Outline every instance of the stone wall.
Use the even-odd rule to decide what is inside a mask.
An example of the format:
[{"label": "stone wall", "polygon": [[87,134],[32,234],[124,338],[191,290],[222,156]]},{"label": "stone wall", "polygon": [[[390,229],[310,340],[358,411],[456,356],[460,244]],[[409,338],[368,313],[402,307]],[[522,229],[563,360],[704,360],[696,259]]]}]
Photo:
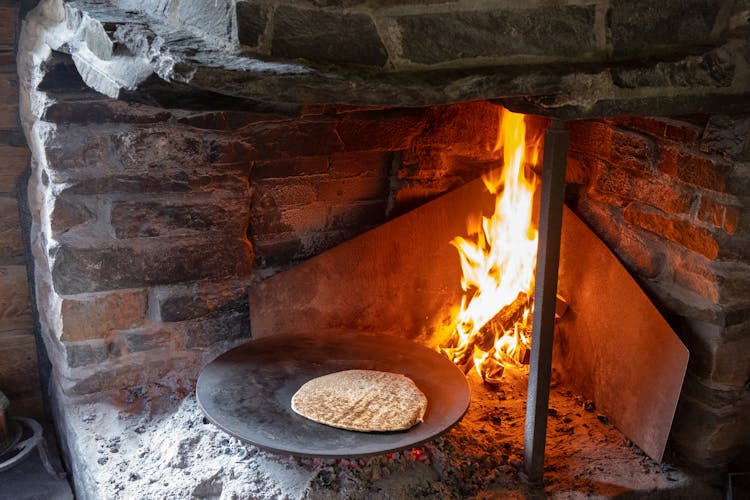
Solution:
[{"label": "stone wall", "polygon": [[570,123],[571,149],[568,174],[570,201],[580,216],[598,233],[648,291],[690,351],[690,362],[672,433],[674,448],[693,462],[714,465],[740,457],[750,440],[750,243],[750,121],[749,117],[711,116],[682,121],[641,117],[624,117],[610,120]]},{"label": "stone wall", "polygon": [[83,395],[153,385],[189,390],[202,363],[248,338],[250,334],[247,288],[250,283],[322,251],[484,173],[492,161],[500,107],[485,102],[419,109],[387,109],[308,107],[291,114],[215,109],[169,109],[111,99],[86,88],[75,74],[68,55],[53,53],[44,66],[45,75],[36,87],[46,106],[31,122],[36,161],[31,183],[37,295],[43,334],[57,380],[68,395]]},{"label": "stone wall", "polygon": [[37,416],[41,415],[41,405],[37,359],[21,225],[19,215],[18,183],[29,163],[30,155],[18,123],[18,90],[15,59],[16,22],[18,11],[17,2],[0,2],[0,361],[0,390],[9,397],[14,414]]}]

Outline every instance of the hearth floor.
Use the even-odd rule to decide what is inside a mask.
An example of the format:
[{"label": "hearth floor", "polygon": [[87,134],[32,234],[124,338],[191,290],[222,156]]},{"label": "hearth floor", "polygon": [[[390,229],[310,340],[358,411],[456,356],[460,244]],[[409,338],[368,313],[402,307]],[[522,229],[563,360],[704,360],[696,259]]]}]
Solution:
[{"label": "hearth floor", "polygon": [[[397,499],[430,498],[440,499],[549,498],[722,498],[721,491],[669,463],[658,464],[646,456],[589,403],[560,385],[552,386],[544,485],[530,486],[521,479],[526,376],[523,370],[507,368],[502,386],[492,390],[471,374],[472,403],[464,419],[448,433],[416,449],[365,459],[325,460],[274,455],[237,441],[205,420],[192,394],[174,403],[169,411],[129,414],[111,401],[67,406],[64,419],[74,460],[79,498],[138,499],[199,498],[236,499],[244,498],[283,499],[376,498]],[[148,408],[151,403],[146,396],[140,407]]]}]

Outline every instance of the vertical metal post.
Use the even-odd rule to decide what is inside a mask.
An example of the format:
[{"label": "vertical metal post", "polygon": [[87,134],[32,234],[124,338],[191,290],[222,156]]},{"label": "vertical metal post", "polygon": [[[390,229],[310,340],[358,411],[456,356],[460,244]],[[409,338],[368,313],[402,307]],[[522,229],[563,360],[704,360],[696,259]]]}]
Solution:
[{"label": "vertical metal post", "polygon": [[534,310],[525,427],[524,448],[525,472],[530,482],[540,482],[543,475],[553,340],[563,207],[564,201],[566,162],[569,138],[560,120],[553,120],[551,127],[545,132],[539,220],[538,248],[534,296]]}]

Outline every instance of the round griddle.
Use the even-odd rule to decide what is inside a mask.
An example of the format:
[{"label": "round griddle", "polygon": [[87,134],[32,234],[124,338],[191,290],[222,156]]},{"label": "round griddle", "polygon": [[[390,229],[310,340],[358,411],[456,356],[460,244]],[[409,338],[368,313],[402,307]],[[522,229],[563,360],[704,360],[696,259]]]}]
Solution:
[{"label": "round griddle", "polygon": [[[353,334],[277,335],[250,341],[222,355],[207,365],[200,374],[196,389],[198,403],[209,420],[227,433],[263,449],[291,455],[336,458],[372,455],[395,451],[415,446],[447,431],[459,421],[467,410],[470,398],[468,384],[462,372],[447,358],[428,348],[390,335]],[[295,413],[291,408],[291,398],[302,385],[311,379],[331,373],[350,369],[366,369],[400,373],[410,377],[427,397],[428,407],[423,422],[404,432],[368,433],[344,430],[317,423]]]}]

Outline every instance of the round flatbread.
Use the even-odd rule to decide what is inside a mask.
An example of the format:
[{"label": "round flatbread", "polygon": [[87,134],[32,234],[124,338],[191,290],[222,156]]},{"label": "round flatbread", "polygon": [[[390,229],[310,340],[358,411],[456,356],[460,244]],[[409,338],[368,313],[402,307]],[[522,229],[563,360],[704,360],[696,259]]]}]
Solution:
[{"label": "round flatbread", "polygon": [[427,399],[410,378],[400,374],[369,370],[349,370],[333,373],[313,379],[304,384],[292,397],[292,409],[297,413],[314,421],[335,427],[350,430],[368,432],[380,432],[406,430],[422,421],[427,407]]}]

